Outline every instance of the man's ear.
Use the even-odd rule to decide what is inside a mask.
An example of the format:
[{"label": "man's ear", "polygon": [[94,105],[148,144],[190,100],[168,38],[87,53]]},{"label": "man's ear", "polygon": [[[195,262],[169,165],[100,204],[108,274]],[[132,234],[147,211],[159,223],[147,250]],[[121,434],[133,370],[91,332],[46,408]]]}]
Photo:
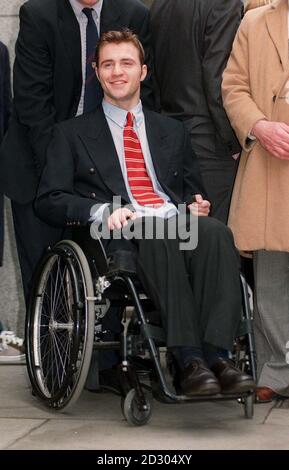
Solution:
[{"label": "man's ear", "polygon": [[95,62],[92,63],[92,64],[96,75],[99,81],[98,69]]},{"label": "man's ear", "polygon": [[140,81],[142,81],[146,78],[147,74],[147,66],[144,64],[142,67],[142,71],[140,79]]}]

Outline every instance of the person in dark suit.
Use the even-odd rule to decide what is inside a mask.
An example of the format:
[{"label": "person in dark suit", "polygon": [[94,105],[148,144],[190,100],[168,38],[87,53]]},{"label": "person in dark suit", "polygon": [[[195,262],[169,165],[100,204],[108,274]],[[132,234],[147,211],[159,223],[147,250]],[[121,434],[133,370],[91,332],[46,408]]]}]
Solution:
[{"label": "person in dark suit", "polygon": [[198,157],[205,187],[212,205],[211,214],[226,224],[228,215],[231,194],[238,163],[237,156],[241,149],[223,108],[221,96],[221,84],[222,74],[231,51],[232,43],[242,15],[242,0],[154,0],[151,10],[151,24],[152,46],[154,57],[154,73],[159,90],[160,104],[162,112],[183,121],[190,133],[192,147]]},{"label": "person in dark suit", "polygon": [[[86,86],[89,80],[87,67],[91,65],[87,61],[88,39],[97,42],[93,37],[103,31],[128,27],[138,33],[143,43],[149,60],[149,51],[148,8],[139,0],[29,0],[20,9],[20,29],[16,45],[16,57],[14,69],[14,106],[11,124],[2,145],[0,156],[0,190],[11,199],[17,245],[26,302],[28,300],[31,281],[33,271],[45,248],[62,238],[62,230],[46,224],[36,217],[33,206],[41,172],[45,163],[47,146],[51,138],[51,130],[54,123],[85,112],[92,103],[86,100]],[[143,98],[149,105],[151,98],[149,79],[143,86]],[[97,94],[92,107],[102,100],[96,85]]]},{"label": "person in dark suit", "polygon": [[[183,392],[189,395],[239,392],[251,389],[254,385],[252,378],[236,369],[227,359],[227,349],[231,349],[240,319],[240,296],[238,260],[230,230],[218,221],[207,217],[211,204],[206,200],[197,162],[186,130],[182,123],[142,108],[140,97],[140,84],[145,78],[144,51],[137,37],[129,31],[111,31],[102,35],[96,51],[96,72],[104,92],[103,104],[93,112],[55,125],[53,138],[48,149],[48,157],[42,176],[36,201],[36,209],[41,217],[55,226],[82,226],[106,224],[110,235],[104,240],[110,252],[122,242],[136,251],[138,276],[160,312],[167,339],[167,345],[177,351],[183,371],[181,385]],[[192,230],[198,226],[198,243],[195,249],[181,249],[179,236],[169,237],[170,224],[180,221],[179,206],[182,202],[187,208],[185,222],[192,221]],[[163,221],[164,237],[124,239],[117,241],[114,237],[116,231],[124,231],[131,222],[134,228]],[[120,204],[115,209],[111,204],[115,196],[119,197]]]},{"label": "person in dark suit", "polygon": [[[11,93],[10,70],[10,65],[8,51],[6,46],[0,41],[0,145],[4,135],[7,130],[10,115],[11,107]],[[0,194],[0,266],[2,266],[3,258],[4,236],[4,201],[3,194]]]}]

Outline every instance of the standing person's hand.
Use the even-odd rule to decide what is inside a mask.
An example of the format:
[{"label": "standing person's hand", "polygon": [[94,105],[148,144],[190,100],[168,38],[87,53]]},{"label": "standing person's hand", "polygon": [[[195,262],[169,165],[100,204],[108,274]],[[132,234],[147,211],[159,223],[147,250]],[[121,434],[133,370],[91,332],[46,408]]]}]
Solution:
[{"label": "standing person's hand", "polygon": [[275,157],[284,160],[289,160],[289,126],[282,122],[276,122],[263,120],[259,120],[253,127],[250,133],[257,138],[260,143],[262,147]]},{"label": "standing person's hand", "polygon": [[204,199],[203,198],[200,194],[196,194],[198,195],[195,195],[195,200],[192,204],[188,205],[188,207],[192,214],[198,216],[208,216],[210,211],[210,206],[211,206],[210,202]]}]

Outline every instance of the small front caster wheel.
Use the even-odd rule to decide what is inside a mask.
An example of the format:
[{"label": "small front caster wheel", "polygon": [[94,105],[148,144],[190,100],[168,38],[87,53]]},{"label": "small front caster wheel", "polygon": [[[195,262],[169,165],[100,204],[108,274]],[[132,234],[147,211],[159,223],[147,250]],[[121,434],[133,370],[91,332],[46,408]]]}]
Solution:
[{"label": "small front caster wheel", "polygon": [[136,426],[141,426],[146,424],[149,420],[151,416],[152,410],[152,402],[150,396],[147,392],[144,392],[145,402],[144,404],[139,403],[135,389],[131,389],[128,393],[125,398],[122,398],[121,406],[122,412],[125,418],[129,424]]},{"label": "small front caster wheel", "polygon": [[244,409],[245,417],[248,419],[252,419],[254,414],[254,394],[250,394],[244,398]]}]

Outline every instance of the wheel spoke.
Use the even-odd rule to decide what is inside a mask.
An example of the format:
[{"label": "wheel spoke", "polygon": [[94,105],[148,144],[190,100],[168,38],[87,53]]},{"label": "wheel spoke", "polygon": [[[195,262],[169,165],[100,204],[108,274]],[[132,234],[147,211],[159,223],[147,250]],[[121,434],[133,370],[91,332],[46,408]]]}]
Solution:
[{"label": "wheel spoke", "polygon": [[[29,376],[35,382],[33,387],[36,392],[48,405],[58,408],[63,408],[73,402],[79,395],[85,381],[89,366],[93,345],[94,317],[94,305],[86,301],[87,296],[94,296],[94,289],[88,264],[85,257],[79,247],[72,242],[61,242],[49,252],[43,262],[39,277],[33,306],[29,313],[31,326],[27,336],[29,340],[27,346],[29,357],[28,366],[30,370]],[[83,305],[82,310],[79,305]]]}]

